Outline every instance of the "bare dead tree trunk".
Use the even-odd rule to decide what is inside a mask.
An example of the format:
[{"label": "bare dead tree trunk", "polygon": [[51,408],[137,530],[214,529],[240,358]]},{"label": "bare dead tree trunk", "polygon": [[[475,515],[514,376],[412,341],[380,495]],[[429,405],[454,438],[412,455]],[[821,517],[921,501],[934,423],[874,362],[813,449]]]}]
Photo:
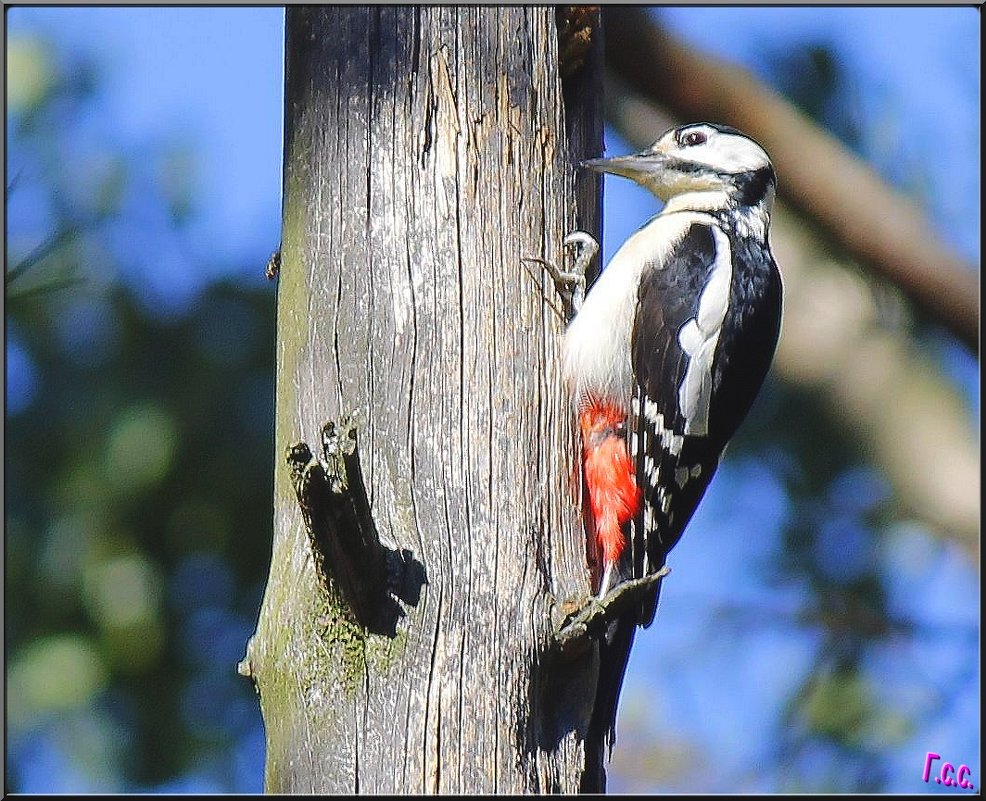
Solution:
[{"label": "bare dead tree trunk", "polygon": [[[573,490],[575,433],[559,374],[558,349],[563,322],[543,301],[553,291],[542,275],[524,269],[524,256],[562,261],[561,239],[576,223],[598,234],[598,193],[593,184],[580,192],[587,205],[576,215],[573,160],[566,144],[555,13],[551,8],[288,7],[286,14],[286,115],[282,254],[278,298],[276,445],[279,452],[299,442],[276,466],[273,559],[259,624],[241,669],[257,682],[267,734],[266,790],[276,792],[532,792],[602,790],[600,743],[586,749],[599,661],[591,640],[561,652],[554,637],[566,602],[590,592],[585,546]],[[568,124],[576,159],[599,152],[602,116],[597,100],[572,102]],[[587,35],[588,50],[564,56],[578,70],[599,62],[598,44]]]}]

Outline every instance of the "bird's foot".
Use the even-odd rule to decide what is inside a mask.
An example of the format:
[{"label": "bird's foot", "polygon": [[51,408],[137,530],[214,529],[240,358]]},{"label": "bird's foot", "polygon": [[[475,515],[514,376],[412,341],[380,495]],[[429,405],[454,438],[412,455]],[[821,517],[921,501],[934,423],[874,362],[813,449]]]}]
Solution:
[{"label": "bird's foot", "polygon": [[564,246],[575,249],[575,260],[570,271],[563,271],[552,262],[534,257],[525,258],[524,261],[541,264],[551,276],[564,308],[564,318],[569,321],[577,314],[584,300],[586,291],[586,271],[599,250],[599,245],[593,236],[583,231],[576,230],[563,239]]},{"label": "bird's foot", "polygon": [[653,574],[623,582],[610,589],[606,585],[606,576],[599,595],[588,598],[582,605],[569,612],[555,629],[554,639],[556,645],[563,651],[567,651],[586,641],[603,633],[610,622],[619,618],[622,614],[640,603],[663,578],[669,574],[670,570],[666,565]]}]

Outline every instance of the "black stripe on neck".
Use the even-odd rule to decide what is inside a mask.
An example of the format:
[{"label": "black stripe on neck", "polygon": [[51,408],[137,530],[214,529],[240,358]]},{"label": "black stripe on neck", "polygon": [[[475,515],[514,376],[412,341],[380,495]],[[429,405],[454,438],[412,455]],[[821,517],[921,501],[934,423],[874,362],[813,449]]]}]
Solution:
[{"label": "black stripe on neck", "polygon": [[770,186],[775,184],[776,180],[773,170],[769,167],[763,167],[758,169],[734,176],[732,180],[737,190],[736,198],[740,205],[753,206],[763,201]]}]

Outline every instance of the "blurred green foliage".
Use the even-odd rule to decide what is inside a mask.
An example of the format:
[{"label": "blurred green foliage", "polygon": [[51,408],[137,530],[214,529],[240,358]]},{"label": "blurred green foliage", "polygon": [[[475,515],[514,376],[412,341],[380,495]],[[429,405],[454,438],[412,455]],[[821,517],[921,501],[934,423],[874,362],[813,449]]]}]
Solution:
[{"label": "blurred green foliage", "polygon": [[[232,755],[243,742],[255,761],[261,760],[259,712],[252,686],[235,672],[259,606],[270,548],[274,337],[274,291],[212,282],[180,313],[157,314],[138,286],[125,286],[117,277],[126,266],[113,241],[114,232],[140,225],[121,205],[141,164],[109,140],[88,157],[73,148],[73,135],[95,102],[98,80],[85,60],[64,63],[43,41],[14,38],[8,46],[8,126],[13,175],[7,191],[11,212],[7,246],[6,315],[10,382],[6,431],[6,577],[10,790],[37,786],[33,771],[52,770],[50,789],[101,790],[149,789],[184,773],[198,772],[200,788],[260,790],[257,763],[237,770]],[[141,201],[165,209],[177,233],[191,211],[193,164],[187,146],[168,143],[153,193]],[[55,747],[68,759],[61,788]]]}]

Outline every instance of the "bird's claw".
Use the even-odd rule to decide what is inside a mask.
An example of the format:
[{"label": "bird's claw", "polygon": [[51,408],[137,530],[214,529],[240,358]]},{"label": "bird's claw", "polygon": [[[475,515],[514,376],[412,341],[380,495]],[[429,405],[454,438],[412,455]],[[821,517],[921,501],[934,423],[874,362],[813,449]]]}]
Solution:
[{"label": "bird's claw", "polygon": [[569,649],[604,631],[608,624],[619,617],[628,610],[639,604],[644,597],[670,573],[670,568],[663,566],[657,571],[644,577],[623,582],[608,590],[604,595],[589,597],[573,610],[569,609],[563,620],[556,624],[554,635],[556,645],[564,651]]},{"label": "bird's claw", "polygon": [[575,260],[571,270],[567,272],[561,270],[554,263],[540,258],[530,257],[523,260],[540,264],[549,272],[564,306],[566,319],[571,320],[578,312],[585,298],[586,286],[586,270],[599,250],[598,242],[587,232],[577,230],[569,234],[563,241],[564,246],[575,249]]}]

